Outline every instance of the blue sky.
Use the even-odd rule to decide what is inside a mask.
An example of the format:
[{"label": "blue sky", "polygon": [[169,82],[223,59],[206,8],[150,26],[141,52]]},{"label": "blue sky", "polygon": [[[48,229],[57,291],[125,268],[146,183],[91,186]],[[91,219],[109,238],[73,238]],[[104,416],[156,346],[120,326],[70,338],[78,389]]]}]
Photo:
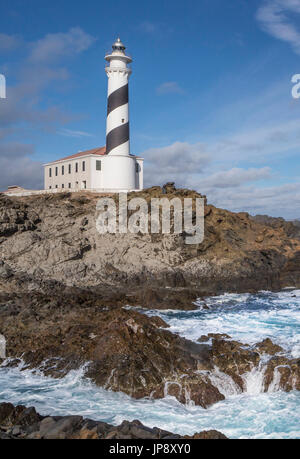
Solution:
[{"label": "blue sky", "polygon": [[42,163],[105,144],[105,123],[107,78],[104,71],[104,55],[119,34],[134,60],[130,87],[131,153],[144,155],[146,186],[159,185],[174,180],[178,186],[192,187],[207,195],[209,203],[236,211],[248,211],[253,214],[260,213],[300,219],[300,99],[292,99],[292,76],[300,73],[300,0],[185,0],[120,1],[108,2],[89,0],[83,2],[58,0],[1,0],[0,71],[7,79],[7,99],[0,99],[0,190],[12,184],[36,188],[42,187]]}]

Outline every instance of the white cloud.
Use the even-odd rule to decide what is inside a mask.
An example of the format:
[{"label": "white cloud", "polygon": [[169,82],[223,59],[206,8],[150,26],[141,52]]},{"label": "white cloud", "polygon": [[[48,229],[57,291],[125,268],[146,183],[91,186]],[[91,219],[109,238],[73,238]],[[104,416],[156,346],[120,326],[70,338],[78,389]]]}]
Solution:
[{"label": "white cloud", "polygon": [[85,32],[79,27],[75,27],[64,33],[58,33],[48,34],[43,38],[33,44],[30,59],[31,61],[37,63],[46,63],[55,61],[61,57],[74,55],[86,50],[92,45],[95,40],[95,38]]},{"label": "white cloud", "polygon": [[156,90],[158,94],[166,94],[170,93],[183,94],[184,92],[184,91],[177,82],[171,81],[170,82],[166,82],[161,84]]},{"label": "white cloud", "polygon": [[[58,106],[50,105],[45,108],[40,105],[43,93],[53,81],[61,80],[67,80],[70,76],[66,68],[58,65],[59,59],[65,57],[74,55],[86,50],[95,39],[79,28],[74,28],[65,33],[49,34],[34,43],[30,43],[30,53],[19,65],[17,71],[17,83],[12,87],[8,86],[7,90],[8,98],[1,100],[0,121],[0,189],[4,189],[9,185],[15,184],[29,188],[39,188],[43,186],[42,180],[43,174],[41,163],[33,160],[31,155],[34,151],[34,146],[23,143],[18,143],[13,139],[24,138],[24,133],[42,131],[57,132],[57,127],[72,121],[75,117],[64,111]],[[0,47],[12,47],[14,43],[13,38],[0,34]],[[89,134],[78,131],[66,130],[62,130],[63,135],[87,136]],[[11,166],[11,158],[14,158],[14,167]],[[24,45],[24,49],[28,51],[28,47]]]},{"label": "white cloud", "polygon": [[0,158],[0,190],[5,191],[8,186],[14,185],[18,185],[23,187],[27,189],[43,189],[43,173],[42,162],[34,161],[27,157],[23,157],[16,160],[13,168],[11,161],[7,158]]},{"label": "white cloud", "polygon": [[249,162],[265,161],[270,155],[275,156],[283,156],[287,151],[295,149],[300,149],[300,132],[299,130],[300,122],[299,118],[287,121],[269,126],[246,130],[245,131],[230,135],[211,144],[209,148],[215,158],[221,159],[226,161],[239,160],[246,160]]},{"label": "white cloud", "polygon": [[[247,211],[253,214],[261,213],[288,218],[294,218],[299,216],[300,200],[300,182],[275,186],[259,186],[258,182],[268,180],[274,176],[270,167],[252,167],[248,168],[238,167],[231,168],[232,158],[227,156],[227,152],[223,155],[227,160],[227,168],[224,168],[225,160],[222,165],[212,150],[216,150],[214,145],[206,146],[200,143],[192,144],[185,142],[176,142],[166,147],[147,150],[142,155],[145,159],[145,186],[162,185],[169,181],[174,181],[177,187],[189,187],[207,195],[209,202],[219,207],[235,211]],[[223,152],[219,152],[221,157]]]},{"label": "white cloud", "polygon": [[252,182],[264,179],[269,179],[271,176],[271,169],[268,167],[264,167],[262,168],[251,168],[247,169],[237,168],[233,168],[229,170],[216,172],[212,174],[207,177],[201,179],[201,186],[206,188],[220,188],[224,189],[233,188],[243,185],[248,182]]},{"label": "white cloud", "polygon": [[139,30],[146,33],[151,34],[156,34],[158,30],[158,25],[155,23],[148,21],[143,21],[138,27]]},{"label": "white cloud", "polygon": [[172,31],[172,29],[169,24],[162,23],[158,22],[154,22],[146,20],[142,22],[135,28],[136,30],[151,36],[152,38],[156,38],[160,39],[166,35],[170,34]]},{"label": "white cloud", "polygon": [[176,142],[166,147],[149,149],[142,154],[146,161],[145,170],[145,180],[146,186],[156,184],[161,184],[168,181],[176,181],[177,184],[184,186],[188,186],[189,177],[191,174],[195,174],[203,172],[205,167],[209,164],[210,160],[209,156],[202,144],[198,143],[193,145],[186,142]]},{"label": "white cloud", "polygon": [[293,49],[298,54],[300,54],[300,32],[287,16],[287,13],[296,13],[300,14],[300,0],[268,0],[257,10],[257,18],[263,29],[272,36],[278,39],[289,43]]},{"label": "white cloud", "polygon": [[15,35],[10,35],[2,33],[0,33],[0,51],[10,51],[14,49],[19,45],[21,41],[19,37]]},{"label": "white cloud", "polygon": [[[253,215],[258,214],[266,214],[277,217],[282,217],[289,219],[299,218],[300,198],[300,182],[282,185],[269,187],[241,186],[237,189],[228,190],[225,194],[222,189],[213,189],[207,194],[209,202],[219,207],[229,209],[233,211],[247,211]],[[200,192],[203,191],[200,184]]]},{"label": "white cloud", "polygon": [[26,188],[41,189],[43,186],[42,180],[43,174],[41,162],[31,160],[31,156],[34,151],[34,147],[32,145],[15,142],[0,143],[0,190],[4,191],[9,185],[18,185]]},{"label": "white cloud", "polygon": [[248,183],[271,178],[271,169],[267,167],[256,168],[252,167],[247,169],[238,167],[227,169],[217,170],[221,168],[214,159],[214,155],[210,153],[208,147],[200,143],[192,144],[185,142],[176,142],[166,147],[151,149],[145,151],[142,155],[145,159],[145,180],[147,185],[156,184],[162,184],[168,181],[175,181],[178,186],[186,186],[197,187],[200,183],[203,190],[210,191],[215,188],[224,189],[228,189],[235,188]]},{"label": "white cloud", "polygon": [[59,136],[60,135],[62,135],[68,137],[93,137],[93,134],[88,133],[83,131],[77,131],[64,128],[63,128],[58,131]]}]

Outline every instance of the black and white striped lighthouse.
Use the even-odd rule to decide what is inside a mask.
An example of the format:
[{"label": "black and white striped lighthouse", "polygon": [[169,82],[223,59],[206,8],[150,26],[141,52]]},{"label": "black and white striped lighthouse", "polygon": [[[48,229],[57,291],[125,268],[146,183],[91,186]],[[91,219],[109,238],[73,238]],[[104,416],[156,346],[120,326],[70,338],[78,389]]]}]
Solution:
[{"label": "black and white striped lighthouse", "polygon": [[126,156],[130,155],[129,126],[129,113],[128,82],[131,70],[127,65],[132,62],[132,58],[125,54],[125,47],[119,37],[112,46],[112,52],[104,57],[109,64],[105,69],[108,77],[108,94],[107,113],[106,136],[106,154],[111,155],[122,155]]},{"label": "black and white striped lighthouse", "polygon": [[108,77],[108,95],[107,110],[106,133],[106,154],[101,161],[101,178],[102,188],[107,190],[130,191],[143,189],[143,158],[133,155],[130,150],[129,119],[129,110],[128,83],[131,72],[129,65],[133,60],[125,52],[125,47],[119,37],[112,46],[112,51],[107,54],[105,58],[108,63],[105,68],[106,73]]}]

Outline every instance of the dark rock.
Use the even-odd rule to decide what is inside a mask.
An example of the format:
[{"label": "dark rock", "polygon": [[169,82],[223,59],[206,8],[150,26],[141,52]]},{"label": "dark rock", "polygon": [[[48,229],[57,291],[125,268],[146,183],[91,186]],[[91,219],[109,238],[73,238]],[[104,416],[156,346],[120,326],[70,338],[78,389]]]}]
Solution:
[{"label": "dark rock", "polygon": [[[300,243],[298,236],[299,227],[290,222],[280,221],[275,224],[250,217],[247,213],[234,213],[205,204],[205,239],[201,244],[186,245],[184,234],[174,235],[157,234],[132,237],[132,235],[98,235],[95,230],[95,212],[98,195],[90,193],[59,193],[55,195],[46,195],[22,197],[0,197],[0,257],[14,274],[10,288],[38,290],[46,283],[55,282],[83,289],[102,290],[108,285],[141,299],[145,298],[145,305],[141,301],[140,306],[167,308],[190,308],[195,298],[194,292],[198,297],[221,293],[225,291],[238,292],[279,289],[288,285],[300,285],[300,271],[299,267]],[[162,187],[153,187],[142,191],[138,194],[149,202],[154,197],[165,197],[165,193],[181,199],[204,197],[195,191],[186,189],[176,189],[175,184],[171,182]],[[172,295],[166,287],[179,288],[183,291]],[[128,199],[137,195],[129,192]]]},{"label": "dark rock", "polygon": [[212,338],[219,339],[231,339],[231,338],[228,334],[224,333],[209,333],[206,335],[201,335],[201,336],[198,340],[198,342],[205,342],[210,341],[208,340]]},{"label": "dark rock", "polygon": [[165,322],[161,317],[157,316],[152,316],[150,319],[151,323],[157,327],[160,328],[170,328],[170,325]]},{"label": "dark rock", "polygon": [[262,352],[266,353],[270,355],[274,355],[278,353],[283,351],[283,348],[280,346],[273,343],[270,338],[266,338],[261,342],[256,344],[255,348],[260,352]]},{"label": "dark rock", "polygon": [[10,403],[0,403],[0,425],[6,425],[9,421],[10,417],[12,416],[15,411],[15,406]]},{"label": "dark rock", "polygon": [[162,189],[164,194],[174,193],[176,190],[175,186],[175,182],[169,182],[164,185],[163,185]]},{"label": "dark rock", "polygon": [[[185,340],[165,329],[167,325],[157,318],[150,318],[135,311],[122,308],[127,305],[163,309],[196,309],[195,300],[207,295],[220,293],[279,289],[287,285],[300,285],[300,242],[289,225],[283,222],[275,225],[254,220],[247,213],[234,213],[205,204],[205,239],[202,244],[186,245],[184,234],[166,235],[98,234],[95,228],[95,212],[98,195],[90,193],[63,193],[56,195],[10,198],[0,195],[0,330],[6,339],[6,354],[13,359],[7,365],[15,365],[22,356],[28,368],[40,368],[47,376],[60,377],[90,361],[86,375],[99,385],[115,391],[122,391],[137,398],[151,395],[155,398],[164,397],[165,381],[171,381],[170,390],[183,404],[188,401],[186,393],[196,402],[206,407],[223,396],[204,374],[216,366],[233,378],[242,390],[244,385],[241,376],[259,363],[261,348],[274,352],[274,345],[262,343],[255,349],[232,340],[228,336],[212,335],[212,347],[205,346]],[[181,199],[202,197],[197,191],[176,188],[172,182],[163,187],[153,187],[139,193],[149,204],[153,197],[177,196]],[[296,360],[285,359],[288,370],[280,370],[282,387],[290,390],[293,378],[298,381]],[[278,360],[269,363],[267,377],[270,385]],[[21,413],[15,410],[6,416],[6,423],[14,422]],[[136,197],[136,193],[129,193],[127,198]]]},{"label": "dark rock", "polygon": [[[98,421],[92,421],[88,419],[84,419],[80,416],[50,417],[43,417],[37,414],[35,414],[39,417],[40,421],[31,426],[23,427],[14,424],[10,432],[3,432],[0,428],[0,439],[10,439],[14,438],[33,439],[143,439],[192,438],[194,437],[183,437],[155,427],[151,428],[147,427],[137,420],[130,422],[124,420],[120,426],[114,426]],[[29,411],[24,406],[16,407],[10,404],[0,404],[0,411],[3,416],[11,416],[12,411],[22,412]],[[222,434],[216,431],[210,431],[214,433],[203,432],[203,437],[199,433],[194,438],[222,438]]]},{"label": "dark rock", "polygon": [[40,438],[49,439],[64,439],[70,437],[73,433],[77,431],[83,419],[81,416],[67,416],[57,421],[52,418],[45,418],[41,423],[39,432]]},{"label": "dark rock", "polygon": [[2,261],[0,261],[0,278],[4,279],[5,280],[11,278],[13,275],[12,270]]},{"label": "dark rock", "polygon": [[208,430],[210,431],[205,431],[198,433],[196,433],[192,436],[186,436],[183,438],[194,439],[207,439],[211,440],[218,439],[228,439],[226,436],[218,431],[214,430]]}]

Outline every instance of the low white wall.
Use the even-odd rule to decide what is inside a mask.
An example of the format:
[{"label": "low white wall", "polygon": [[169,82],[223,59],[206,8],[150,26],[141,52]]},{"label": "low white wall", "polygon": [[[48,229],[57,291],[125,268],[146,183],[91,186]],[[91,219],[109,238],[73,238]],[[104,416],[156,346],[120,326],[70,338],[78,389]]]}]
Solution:
[{"label": "low white wall", "polygon": [[5,192],[4,194],[7,196],[17,196],[21,197],[25,196],[42,195],[46,194],[69,193],[91,192],[94,193],[120,193],[137,192],[142,190],[137,189],[133,189],[127,190],[123,189],[104,189],[100,188],[102,189],[61,189],[39,190],[24,191],[16,192]]}]

